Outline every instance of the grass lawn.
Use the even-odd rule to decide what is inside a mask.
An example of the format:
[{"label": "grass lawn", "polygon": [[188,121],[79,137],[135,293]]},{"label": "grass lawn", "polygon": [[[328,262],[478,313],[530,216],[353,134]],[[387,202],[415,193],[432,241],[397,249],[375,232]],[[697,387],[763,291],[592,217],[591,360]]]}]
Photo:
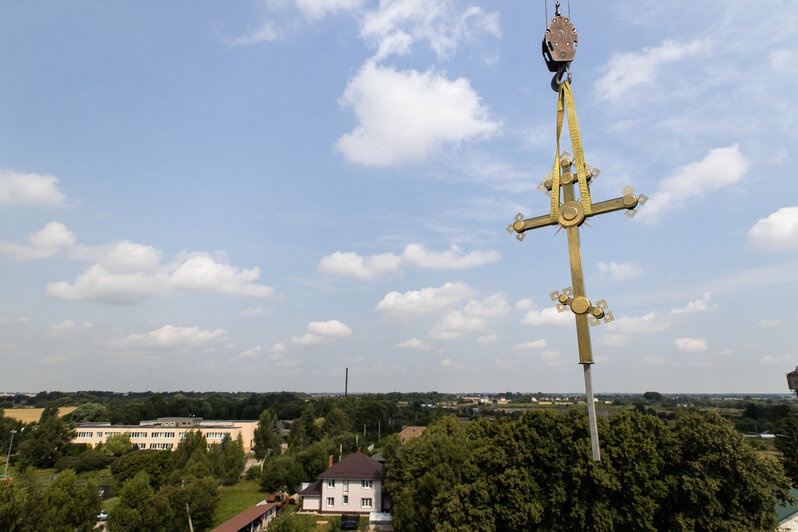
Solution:
[{"label": "grass lawn", "polygon": [[230,486],[224,486],[219,489],[220,499],[214,514],[212,528],[221,524],[267,497],[267,493],[260,491],[259,482],[250,480],[241,480],[237,484]]}]

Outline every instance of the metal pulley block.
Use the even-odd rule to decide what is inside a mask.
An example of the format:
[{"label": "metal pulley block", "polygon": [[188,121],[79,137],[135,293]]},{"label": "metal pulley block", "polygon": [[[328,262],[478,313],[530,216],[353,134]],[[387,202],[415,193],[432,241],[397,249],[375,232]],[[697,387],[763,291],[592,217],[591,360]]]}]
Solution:
[{"label": "metal pulley block", "polygon": [[[556,72],[551,84],[553,91],[558,92],[564,76],[574,58],[578,42],[578,35],[575,27],[568,17],[562,16],[559,10],[559,3],[556,3],[556,12],[546,30],[542,43],[542,54],[547,67],[550,72]],[[570,82],[570,73],[567,78]]]}]

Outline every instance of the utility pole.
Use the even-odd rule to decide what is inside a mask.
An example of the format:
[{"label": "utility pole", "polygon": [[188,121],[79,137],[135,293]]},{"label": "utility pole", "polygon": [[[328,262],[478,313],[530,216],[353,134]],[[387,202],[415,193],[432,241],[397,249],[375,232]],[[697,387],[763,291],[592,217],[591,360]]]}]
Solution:
[{"label": "utility pole", "polygon": [[13,442],[14,436],[17,432],[14,428],[10,430],[11,436],[8,452],[3,475],[5,478],[7,475],[8,466],[9,464],[11,451]]},{"label": "utility pole", "polygon": [[[185,503],[188,521],[188,524],[190,532],[194,532],[193,526],[191,518],[189,505],[188,500],[187,498]],[[181,478],[181,487],[185,496],[185,483],[184,478]]]}]

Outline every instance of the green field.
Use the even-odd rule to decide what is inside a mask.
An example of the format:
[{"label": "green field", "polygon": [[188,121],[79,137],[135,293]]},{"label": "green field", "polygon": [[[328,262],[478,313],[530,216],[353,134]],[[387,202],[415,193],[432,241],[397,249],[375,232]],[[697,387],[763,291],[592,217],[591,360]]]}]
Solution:
[{"label": "green field", "polygon": [[214,517],[212,527],[216,527],[238,514],[266,498],[268,494],[260,491],[258,481],[242,480],[234,485],[221,487],[219,490],[220,496],[219,503],[214,513]]}]

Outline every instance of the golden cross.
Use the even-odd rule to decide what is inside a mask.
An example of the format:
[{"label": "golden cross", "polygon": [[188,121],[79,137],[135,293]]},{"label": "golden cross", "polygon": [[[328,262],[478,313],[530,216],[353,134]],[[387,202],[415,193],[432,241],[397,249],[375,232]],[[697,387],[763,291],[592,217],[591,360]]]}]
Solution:
[{"label": "golden cross", "polygon": [[[594,305],[586,298],[580,245],[579,228],[589,217],[626,209],[629,216],[633,217],[636,213],[635,207],[644,204],[648,198],[644,195],[635,196],[632,187],[625,187],[623,196],[610,200],[591,204],[591,213],[585,214],[582,202],[576,200],[574,188],[576,176],[570,169],[577,163],[571,161],[569,154],[563,153],[560,159],[561,170],[559,184],[562,190],[562,202],[558,208],[556,218],[550,214],[524,220],[520,212],[506,230],[511,233],[515,232],[517,240],[523,240],[527,230],[554,225],[566,228],[571,270],[572,288],[566,289],[562,293],[552,292],[550,297],[558,302],[558,310],[564,311],[566,306],[574,313],[576,322],[579,356],[579,363],[583,365],[584,371],[593,460],[600,461],[600,455],[595,408],[592,387],[591,367],[593,363],[589,324],[595,325],[602,318],[606,321],[613,321],[612,313],[604,311],[607,307],[605,300],[600,300]],[[589,194],[589,185],[593,178],[598,177],[599,171],[585,165],[585,175]],[[550,195],[553,185],[553,179],[548,179],[538,188]]]}]

